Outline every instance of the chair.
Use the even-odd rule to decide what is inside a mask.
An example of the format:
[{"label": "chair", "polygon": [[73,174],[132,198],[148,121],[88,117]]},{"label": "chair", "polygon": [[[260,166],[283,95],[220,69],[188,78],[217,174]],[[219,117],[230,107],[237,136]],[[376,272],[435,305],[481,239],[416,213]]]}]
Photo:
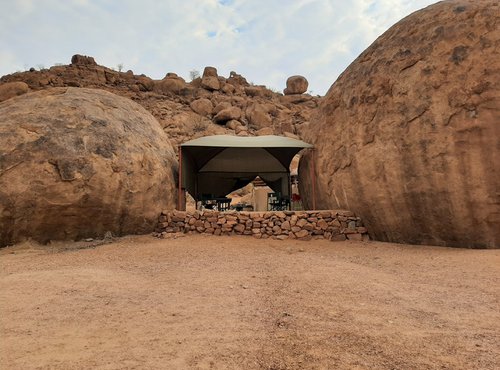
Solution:
[{"label": "chair", "polygon": [[268,193],[268,210],[273,211],[281,211],[289,209],[289,206],[290,202],[288,197],[282,197],[280,193],[276,192],[277,193]]},{"label": "chair", "polygon": [[218,198],[217,201],[217,209],[220,211],[225,211],[229,210],[230,206],[231,200],[230,198]]}]

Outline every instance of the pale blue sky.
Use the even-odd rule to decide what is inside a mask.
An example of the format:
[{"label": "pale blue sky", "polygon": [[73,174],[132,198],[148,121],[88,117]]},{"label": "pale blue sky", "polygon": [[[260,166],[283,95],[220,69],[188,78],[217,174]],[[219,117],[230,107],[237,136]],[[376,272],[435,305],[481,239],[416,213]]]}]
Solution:
[{"label": "pale blue sky", "polygon": [[0,0],[0,75],[40,66],[49,67],[57,63],[69,64],[71,56],[77,53],[93,56],[99,64],[114,68],[122,62],[125,70],[131,69],[137,74],[143,73],[155,79],[163,78],[167,72],[174,72],[188,80],[190,70],[201,70],[208,65],[216,67],[220,75],[227,76],[232,69],[254,83],[282,90],[289,75],[302,74],[309,80],[309,89],[315,94],[323,95],[338,76],[359,54],[390,26],[405,16],[435,2],[435,0],[171,0]]}]

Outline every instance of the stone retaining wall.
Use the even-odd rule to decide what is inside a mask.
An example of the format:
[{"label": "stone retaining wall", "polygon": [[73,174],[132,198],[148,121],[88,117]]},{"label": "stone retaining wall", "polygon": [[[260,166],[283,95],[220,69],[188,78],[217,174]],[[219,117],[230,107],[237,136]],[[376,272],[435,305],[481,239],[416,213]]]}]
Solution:
[{"label": "stone retaining wall", "polygon": [[297,211],[253,212],[238,212],[234,211],[222,212],[209,210],[189,212],[175,210],[162,212],[159,218],[156,236],[165,237],[172,233],[198,233],[218,235],[250,235],[256,238],[293,239],[307,240],[316,239],[325,239],[334,241],[351,240],[369,240],[367,230],[363,226],[360,218],[355,216],[352,212],[343,210]]}]

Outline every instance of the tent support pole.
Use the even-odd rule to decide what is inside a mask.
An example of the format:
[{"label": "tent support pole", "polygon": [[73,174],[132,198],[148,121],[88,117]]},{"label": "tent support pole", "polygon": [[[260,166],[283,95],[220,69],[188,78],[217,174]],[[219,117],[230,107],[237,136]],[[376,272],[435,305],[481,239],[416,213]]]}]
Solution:
[{"label": "tent support pole", "polygon": [[196,173],[195,182],[195,209],[198,210],[198,179],[198,173]]},{"label": "tent support pole", "polygon": [[178,181],[178,205],[177,209],[182,211],[181,204],[182,192],[181,188],[182,176],[182,150],[180,144],[178,147],[179,162]]},{"label": "tent support pole", "polygon": [[292,189],[291,178],[291,174],[289,170],[288,173],[288,208],[289,206],[288,210],[292,210]]},{"label": "tent support pole", "polygon": [[316,180],[316,176],[314,167],[315,165],[315,150],[311,149],[311,171],[312,191],[312,210],[316,210],[316,194],[315,190]]}]

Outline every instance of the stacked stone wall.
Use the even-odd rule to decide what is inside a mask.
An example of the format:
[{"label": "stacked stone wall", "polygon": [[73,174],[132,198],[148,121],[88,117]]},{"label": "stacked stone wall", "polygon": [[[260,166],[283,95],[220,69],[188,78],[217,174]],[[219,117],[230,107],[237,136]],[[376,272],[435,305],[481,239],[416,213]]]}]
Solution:
[{"label": "stacked stone wall", "polygon": [[248,235],[256,238],[293,239],[307,240],[316,239],[325,239],[334,241],[353,240],[369,240],[367,230],[363,225],[361,219],[351,212],[344,210],[298,211],[252,212],[238,212],[234,211],[222,212],[208,210],[191,212],[174,210],[161,212],[156,233],[158,237],[166,237],[170,234],[177,233],[195,233],[219,235]]}]

